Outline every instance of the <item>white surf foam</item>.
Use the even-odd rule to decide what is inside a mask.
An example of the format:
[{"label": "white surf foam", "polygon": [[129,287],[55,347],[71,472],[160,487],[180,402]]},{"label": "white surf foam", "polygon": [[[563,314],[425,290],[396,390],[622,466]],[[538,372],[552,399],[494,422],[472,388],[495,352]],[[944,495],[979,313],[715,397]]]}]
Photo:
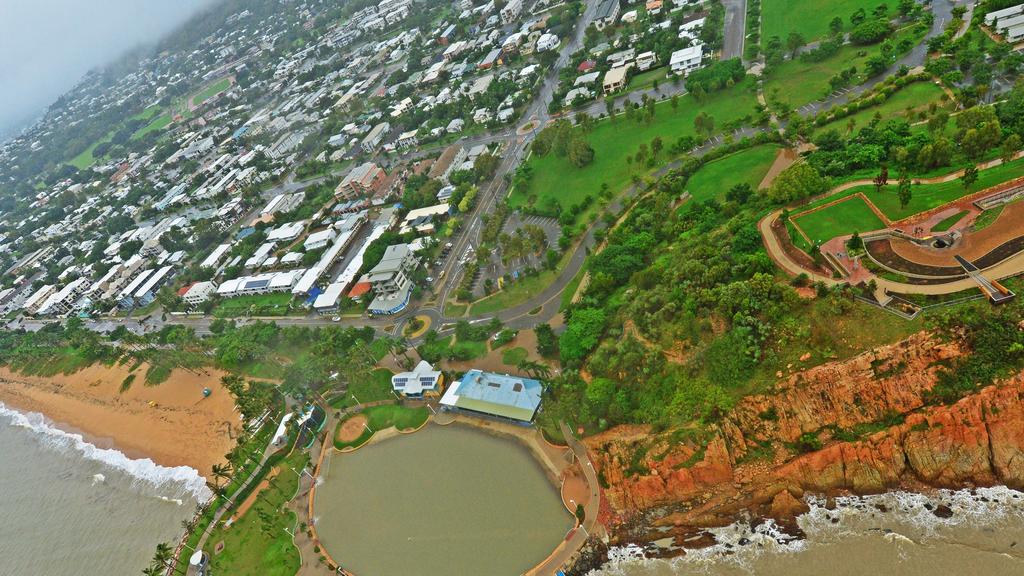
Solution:
[{"label": "white surf foam", "polygon": [[[617,576],[631,573],[631,568],[661,564],[675,567],[679,574],[697,572],[723,562],[750,569],[753,560],[764,554],[793,554],[806,549],[810,541],[839,542],[844,535],[880,532],[886,541],[906,546],[917,546],[917,540],[889,527],[904,525],[927,536],[936,535],[944,528],[961,526],[992,527],[1008,521],[1018,523],[1024,520],[1024,493],[1003,486],[968,490],[938,490],[929,494],[897,492],[862,497],[854,496],[834,498],[835,506],[828,510],[825,498],[810,496],[804,499],[811,509],[796,520],[809,539],[796,538],[784,533],[771,519],[753,528],[748,521],[740,521],[726,527],[707,530],[715,536],[716,544],[700,550],[687,550],[685,556],[664,560],[648,558],[643,548],[632,544],[610,549],[608,562],[598,570],[589,572],[594,576]],[[946,506],[953,514],[941,518],[934,511],[940,506]]]},{"label": "white surf foam", "polygon": [[[72,450],[88,460],[96,461],[130,476],[135,484],[150,487],[157,490],[173,490],[172,501],[188,494],[202,502],[210,500],[214,496],[197,470],[187,466],[171,467],[160,466],[150,459],[132,459],[117,450],[99,448],[85,441],[81,435],[67,432],[51,425],[43,415],[35,412],[24,413],[8,408],[0,401],[0,415],[6,418],[11,426],[29,429],[39,435],[47,445],[57,449]],[[94,481],[102,474],[96,474]]]}]

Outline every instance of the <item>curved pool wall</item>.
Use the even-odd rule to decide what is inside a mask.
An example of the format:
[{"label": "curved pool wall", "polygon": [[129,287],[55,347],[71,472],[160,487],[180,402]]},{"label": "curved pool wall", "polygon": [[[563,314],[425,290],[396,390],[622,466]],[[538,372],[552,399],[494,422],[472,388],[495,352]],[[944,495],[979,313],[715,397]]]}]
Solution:
[{"label": "curved pool wall", "polygon": [[326,552],[355,576],[486,574],[491,576],[520,575],[540,563],[556,548],[574,524],[559,495],[539,463],[521,442],[465,426],[429,426],[417,433],[390,438],[351,453],[332,453],[316,493],[314,507],[318,537]]}]

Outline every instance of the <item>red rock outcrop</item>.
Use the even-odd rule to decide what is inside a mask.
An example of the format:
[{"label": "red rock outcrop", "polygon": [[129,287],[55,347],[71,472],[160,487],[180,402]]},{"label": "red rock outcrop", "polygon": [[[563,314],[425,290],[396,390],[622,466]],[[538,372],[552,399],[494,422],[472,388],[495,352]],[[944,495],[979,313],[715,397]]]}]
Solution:
[{"label": "red rock outcrop", "polygon": [[[673,441],[680,433],[653,435],[645,426],[618,427],[585,440],[606,487],[603,518],[617,536],[631,517],[643,512],[646,526],[671,526],[687,529],[730,523],[744,509],[769,517],[791,517],[803,510],[799,499],[805,491],[827,494],[843,492],[875,493],[899,487],[958,487],[1001,484],[1024,489],[1024,373],[988,387],[950,406],[926,406],[924,396],[934,383],[940,362],[964,353],[956,343],[942,343],[922,332],[905,340],[844,361],[827,364],[795,374],[779,384],[775,394],[748,397],[741,402],[705,440]],[[816,433],[825,443],[821,449],[805,454],[794,454],[793,443],[805,433]],[[848,443],[832,439],[835,429],[850,430],[870,423],[878,431]],[[885,429],[877,422],[903,420]],[[628,538],[641,540],[634,524]],[[763,458],[767,445],[772,447],[773,457]]]}]

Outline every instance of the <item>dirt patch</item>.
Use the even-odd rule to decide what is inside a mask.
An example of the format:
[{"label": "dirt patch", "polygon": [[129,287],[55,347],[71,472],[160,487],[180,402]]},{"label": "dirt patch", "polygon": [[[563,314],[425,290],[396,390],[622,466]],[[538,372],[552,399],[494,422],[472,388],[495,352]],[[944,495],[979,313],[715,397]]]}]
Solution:
[{"label": "dirt patch", "polygon": [[342,423],[337,432],[336,439],[343,443],[351,443],[358,439],[364,432],[368,421],[366,416],[361,413],[350,418]]},{"label": "dirt patch", "polygon": [[[865,243],[865,248],[875,260],[884,265],[897,271],[927,276],[945,277],[962,277],[966,276],[961,266],[936,266],[910,261],[894,251],[890,239],[886,238]],[[909,242],[901,239],[900,242]]]},{"label": "dirt patch", "polygon": [[274,467],[260,483],[241,504],[232,518],[233,523],[239,521],[251,507],[255,504],[259,497],[260,493],[269,487],[272,480],[276,477],[280,470],[278,467]]},{"label": "dirt patch", "polygon": [[[1002,255],[1007,251],[1006,244],[1021,236],[1021,230],[1024,225],[1024,203],[1014,203],[1006,206],[997,219],[989,226],[977,232],[965,232],[955,247],[947,249],[934,249],[920,246],[909,241],[897,239],[892,240],[892,248],[895,253],[906,260],[920,264],[943,267],[955,265],[954,255],[959,255],[971,261],[979,260],[998,249],[1003,249],[997,254],[1005,258],[1012,254]],[[989,266],[996,262],[989,262]]]},{"label": "dirt patch", "polygon": [[787,148],[780,149],[772,165],[758,186],[758,189],[764,189],[768,188],[777,176],[783,171],[794,163],[799,157],[795,150]]},{"label": "dirt patch", "polygon": [[563,480],[561,493],[563,502],[566,507],[571,513],[575,514],[576,506],[579,505],[586,506],[589,500],[590,492],[585,480],[580,473],[578,467],[574,466],[566,470]]}]

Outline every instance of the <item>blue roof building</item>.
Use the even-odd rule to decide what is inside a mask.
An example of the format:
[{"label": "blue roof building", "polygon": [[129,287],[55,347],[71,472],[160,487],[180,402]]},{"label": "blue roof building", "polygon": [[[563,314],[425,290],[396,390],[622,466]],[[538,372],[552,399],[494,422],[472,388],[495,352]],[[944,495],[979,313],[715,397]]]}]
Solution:
[{"label": "blue roof building", "polygon": [[475,369],[467,372],[462,378],[451,385],[441,399],[440,403],[446,407],[523,422],[532,422],[540,406],[543,387],[540,381],[528,378],[485,372]]}]

